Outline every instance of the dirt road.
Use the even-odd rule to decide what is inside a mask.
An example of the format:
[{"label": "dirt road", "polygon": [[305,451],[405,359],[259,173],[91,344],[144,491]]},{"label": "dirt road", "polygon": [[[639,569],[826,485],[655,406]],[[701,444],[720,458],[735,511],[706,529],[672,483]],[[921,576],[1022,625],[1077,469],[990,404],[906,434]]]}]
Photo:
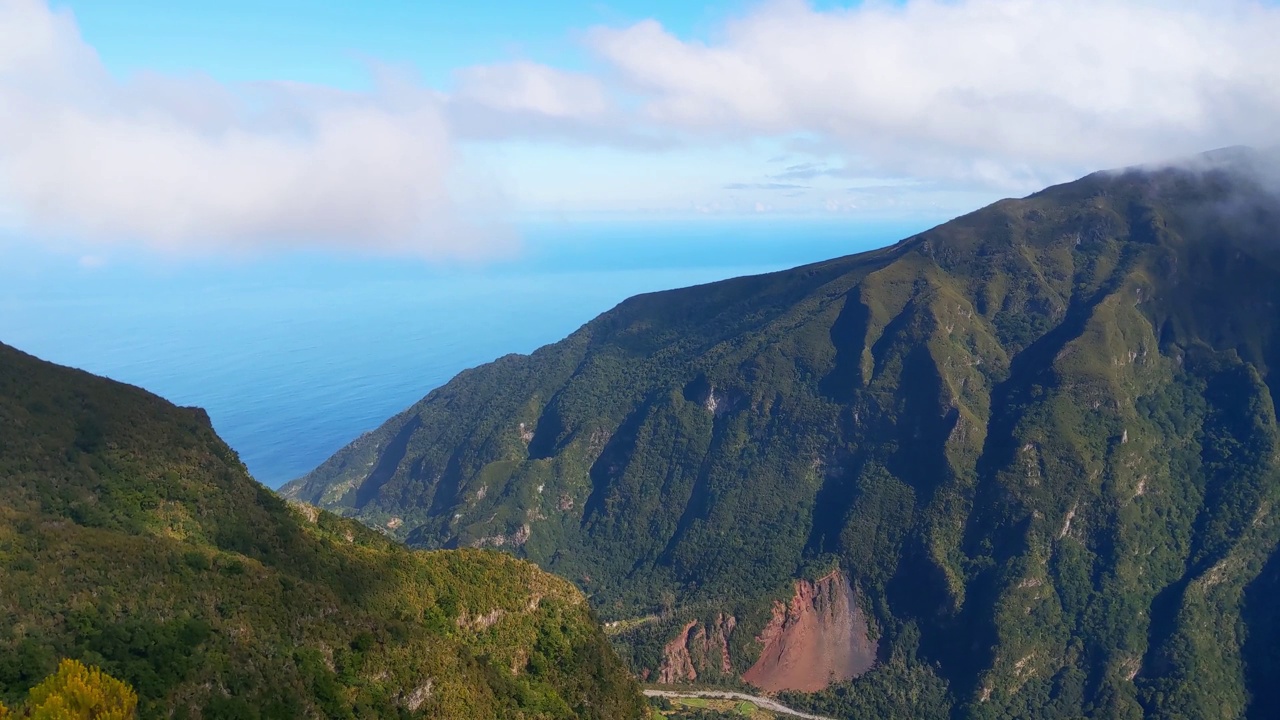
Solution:
[{"label": "dirt road", "polygon": [[683,698],[699,698],[747,701],[772,712],[788,715],[806,720],[836,720],[832,718],[804,713],[787,707],[769,698],[728,691],[674,691],[650,689],[646,689],[642,692],[648,697]]}]

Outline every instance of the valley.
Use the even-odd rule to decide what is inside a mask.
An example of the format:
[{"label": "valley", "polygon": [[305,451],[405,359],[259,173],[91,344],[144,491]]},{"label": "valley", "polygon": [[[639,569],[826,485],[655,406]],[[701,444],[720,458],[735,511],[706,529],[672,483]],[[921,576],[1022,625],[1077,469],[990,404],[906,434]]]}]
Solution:
[{"label": "valley", "polygon": [[232,2],[0,0],[0,720],[1272,720],[1280,716],[1280,15],[1280,0],[773,0],[500,2]]}]

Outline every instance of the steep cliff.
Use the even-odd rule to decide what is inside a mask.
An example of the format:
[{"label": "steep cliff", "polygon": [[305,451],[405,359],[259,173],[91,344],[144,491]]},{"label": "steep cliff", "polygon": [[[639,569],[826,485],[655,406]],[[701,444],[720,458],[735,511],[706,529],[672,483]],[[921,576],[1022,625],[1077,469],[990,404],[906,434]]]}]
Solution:
[{"label": "steep cliff", "polygon": [[797,581],[794,594],[789,603],[775,602],[770,620],[757,638],[762,647],[760,657],[743,676],[744,680],[762,689],[772,692],[787,690],[814,692],[825,689],[830,683],[848,681],[864,673],[874,665],[876,654],[865,616],[858,607],[849,581],[838,570],[816,581]]},{"label": "steep cliff", "polygon": [[691,620],[682,625],[678,633],[663,646],[662,658],[655,679],[658,684],[672,684],[733,676],[733,669],[728,642],[737,624],[736,618],[720,613],[709,627],[697,620]]}]

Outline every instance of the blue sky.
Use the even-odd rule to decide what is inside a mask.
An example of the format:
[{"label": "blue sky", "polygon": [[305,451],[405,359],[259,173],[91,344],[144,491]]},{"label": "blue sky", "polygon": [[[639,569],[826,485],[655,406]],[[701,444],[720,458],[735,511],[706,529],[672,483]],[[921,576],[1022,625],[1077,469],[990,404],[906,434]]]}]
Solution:
[{"label": "blue sky", "polygon": [[82,0],[57,3],[74,10],[86,39],[97,48],[112,71],[123,74],[145,70],[206,73],[227,81],[283,79],[359,87],[367,82],[362,59],[411,64],[429,84],[443,88],[450,84],[450,75],[456,68],[506,59],[523,58],[579,69],[590,62],[575,39],[576,34],[595,25],[627,25],[653,17],[684,36],[703,37],[713,33],[723,20],[748,6],[741,2],[692,3],[667,0],[604,2],[577,0],[538,4],[518,2],[455,3],[433,1],[391,0],[363,3],[320,3],[301,0],[230,0],[219,3],[151,0]]},{"label": "blue sky", "polygon": [[[360,58],[413,65],[432,86],[448,87],[453,69],[517,57],[581,70],[591,63],[576,39],[581,32],[598,24],[622,27],[653,18],[684,38],[713,38],[725,22],[759,4],[732,0],[685,2],[674,0],[564,0],[552,3],[498,2],[453,3],[436,0],[380,0],[364,3],[320,3],[303,0],[231,0],[216,3],[187,0],[61,0],[55,5],[72,9],[87,40],[101,52],[107,65],[118,73],[154,70],[207,73],[226,81],[285,79],[357,87],[367,82]],[[815,9],[833,9],[855,3],[813,2]]]},{"label": "blue sky", "polygon": [[439,259],[493,257],[518,246],[521,225],[533,221],[710,221],[756,217],[837,218],[850,224],[946,217],[1102,168],[1168,159],[1231,144],[1273,145],[1280,141],[1280,12],[1273,3],[1239,0],[1154,3],[1143,0],[916,0],[844,3],[791,0],[684,2],[374,2],[90,0],[0,0],[0,226],[11,240],[103,256],[127,247],[167,255],[244,254],[291,248],[338,248]]},{"label": "blue sky", "polygon": [[[394,0],[366,3],[320,3],[291,0],[204,2],[164,2],[160,0],[79,1],[57,3],[73,12],[85,41],[96,49],[106,67],[120,79],[149,72],[208,75],[222,82],[293,81],[357,90],[370,88],[370,66],[387,65],[414,73],[425,85],[447,93],[456,87],[455,75],[461,68],[510,61],[527,61],[579,72],[599,70],[601,64],[585,46],[583,35],[596,26],[625,28],[650,19],[683,38],[708,42],[722,33],[725,23],[761,5],[737,0],[698,3],[667,0],[608,2],[575,0],[538,4],[512,2],[454,3]],[[698,207],[733,216],[760,214],[758,208],[776,209],[779,192],[765,192],[755,187],[771,184],[770,172],[814,158],[804,155],[788,158],[789,134],[729,144],[716,143],[639,153],[605,144],[583,147],[515,138],[504,143],[464,143],[467,156],[493,181],[520,195],[519,221],[571,218],[629,221],[696,213]],[[929,204],[886,213],[892,219],[938,216],[998,197],[998,192],[949,192],[942,208]],[[816,10],[839,8],[848,4],[826,2],[810,4]]]}]

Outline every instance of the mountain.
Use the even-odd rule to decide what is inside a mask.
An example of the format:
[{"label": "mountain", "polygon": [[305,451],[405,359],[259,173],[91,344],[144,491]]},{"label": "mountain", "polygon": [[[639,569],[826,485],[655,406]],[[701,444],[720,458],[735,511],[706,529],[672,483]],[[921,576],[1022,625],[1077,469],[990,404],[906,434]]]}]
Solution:
[{"label": "mountain", "polygon": [[640,695],[581,596],[570,584],[508,555],[479,550],[412,552],[357,524],[311,507],[289,505],[250,478],[235,454],[215,434],[204,411],[172,405],[144,391],[41,361],[0,344],[0,697],[10,705],[67,657],[99,667],[136,688],[143,718],[457,717],[478,718],[639,718],[646,712]]},{"label": "mountain", "polygon": [[1275,399],[1280,379],[1280,210],[1275,155],[1237,148],[1163,166],[1099,173],[1016,200],[1005,200],[883,249],[781,272],[631,298],[556,344],[467,371],[284,489],[285,494],[351,516],[417,547],[500,547],[574,581],[586,592],[637,672],[651,681],[750,683],[821,713],[885,717],[1264,717],[1277,702],[1280,566],[1276,504],[1280,497]]}]

